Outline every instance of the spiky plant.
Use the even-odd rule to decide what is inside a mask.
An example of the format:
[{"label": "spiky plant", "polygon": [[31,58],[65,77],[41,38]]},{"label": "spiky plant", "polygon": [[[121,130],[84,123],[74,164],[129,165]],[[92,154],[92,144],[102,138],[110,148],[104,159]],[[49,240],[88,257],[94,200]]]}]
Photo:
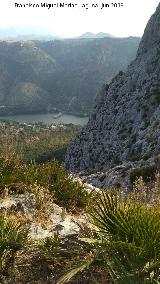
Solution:
[{"label": "spiky plant", "polygon": [[28,230],[14,217],[10,215],[0,213],[0,218],[0,274],[2,274],[7,268],[8,263],[13,260],[15,253],[19,250],[27,243],[28,239]]},{"label": "spiky plant", "polygon": [[160,272],[160,222],[159,220],[160,216],[159,211],[155,210],[155,208],[147,205],[143,205],[135,203],[126,203],[121,201],[118,195],[111,193],[103,193],[101,197],[96,201],[96,205],[93,209],[92,214],[94,223],[97,227],[102,238],[102,242],[106,251],[104,259],[105,265],[113,280],[119,283],[145,283],[145,281],[158,280]]},{"label": "spiky plant", "polygon": [[59,234],[55,233],[53,237],[49,237],[44,240],[40,240],[39,247],[41,251],[47,262],[53,266],[56,273],[57,275],[57,270],[62,272],[63,271],[67,270],[67,273],[66,273],[59,279],[57,283],[65,283],[68,281],[78,273],[83,271],[89,267],[92,261],[92,254],[89,248],[89,245],[76,239],[77,238],[61,238]]},{"label": "spiky plant", "polygon": [[[160,279],[160,214],[156,207],[134,203],[122,201],[119,194],[105,192],[101,194],[97,200],[96,200],[91,212],[93,222],[97,229],[92,238],[82,239],[80,240],[90,245],[90,258],[83,259],[81,262],[66,273],[59,279],[58,283],[65,283],[68,281],[79,272],[88,269],[92,270],[92,267],[97,267],[101,268],[106,279],[103,283],[120,283],[126,284],[131,283],[135,284],[144,283],[157,283]],[[97,281],[96,283],[102,283]]]}]

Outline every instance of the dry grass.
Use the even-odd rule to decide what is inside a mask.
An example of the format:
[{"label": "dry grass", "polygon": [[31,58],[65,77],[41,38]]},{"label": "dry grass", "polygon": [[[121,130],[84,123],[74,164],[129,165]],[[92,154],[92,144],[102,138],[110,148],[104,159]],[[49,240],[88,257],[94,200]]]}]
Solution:
[{"label": "dry grass", "polygon": [[30,187],[30,190],[29,190],[32,195],[32,203],[31,200],[28,200],[30,204],[28,204],[29,207],[34,209],[34,213],[32,217],[33,217],[33,222],[40,224],[44,229],[52,222],[51,219],[51,213],[53,213],[53,197],[50,193],[48,189],[42,186],[35,184],[34,186]]},{"label": "dry grass", "polygon": [[130,193],[129,193],[127,197],[130,201],[131,202],[136,202],[148,205],[150,204],[151,205],[159,206],[160,204],[160,172],[157,172],[155,175],[155,180],[150,182],[151,183],[146,183],[144,182],[142,177],[138,178],[135,182],[133,186],[133,191]]}]

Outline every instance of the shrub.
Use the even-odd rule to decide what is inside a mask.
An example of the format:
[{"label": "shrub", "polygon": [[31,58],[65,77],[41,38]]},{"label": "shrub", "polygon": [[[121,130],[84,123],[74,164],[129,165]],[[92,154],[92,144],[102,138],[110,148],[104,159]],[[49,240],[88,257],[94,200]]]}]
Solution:
[{"label": "shrub", "polygon": [[133,155],[128,158],[128,161],[133,162],[138,161],[142,159],[142,155],[138,154],[137,155]]},{"label": "shrub", "polygon": [[63,179],[58,179],[56,183],[52,184],[51,189],[51,190],[53,193],[54,197],[58,204],[68,209],[73,209],[78,207],[79,208],[84,209],[88,204],[91,197],[91,193],[89,193],[85,190],[83,186],[82,186],[77,182],[73,181],[70,177],[67,176]]},{"label": "shrub", "polygon": [[154,166],[147,166],[139,168],[138,168],[131,171],[130,176],[130,180],[132,185],[135,181],[137,179],[140,177],[142,177],[144,181],[144,182],[148,182],[152,180],[154,180],[156,171],[156,167]]},{"label": "shrub", "polygon": [[0,216],[0,274],[2,274],[7,269],[8,263],[8,262],[13,261],[16,252],[19,250],[27,243],[28,239],[28,230],[14,217],[10,215],[5,215],[1,213]]},{"label": "shrub", "polygon": [[12,158],[6,158],[1,156],[0,159],[0,185],[1,187],[5,187],[7,185],[16,181],[17,181],[17,172],[19,169],[19,163],[16,159]]},{"label": "shrub", "polygon": [[24,174],[23,176],[24,182],[28,185],[33,185],[36,183],[39,185],[43,186],[47,186],[47,187],[52,184],[57,182],[58,179],[62,179],[65,177],[66,173],[63,166],[61,166],[58,162],[54,161],[50,162],[49,162],[42,164],[38,164],[34,162],[30,164],[25,166],[24,170]]},{"label": "shrub", "polygon": [[31,190],[31,188],[36,188],[35,185],[45,188],[50,191],[55,202],[64,207],[70,209],[75,207],[82,208],[86,207],[90,199],[90,195],[79,183],[74,181],[68,174],[64,167],[57,162],[58,161],[47,162],[44,164],[38,164],[34,162],[29,164],[16,163],[16,161],[1,159],[0,162],[0,169],[1,179],[0,181],[1,189],[7,187],[14,190],[11,191],[17,193],[23,188],[22,192],[26,190]]},{"label": "shrub", "polygon": [[86,207],[88,203],[90,198],[90,194],[77,182],[73,181],[72,179],[67,173],[64,167],[54,160],[53,162],[49,162],[44,164],[37,165],[39,164],[33,163],[31,164],[26,166],[25,174],[24,176],[24,180],[27,185],[32,185],[32,186],[36,183],[38,185],[47,187],[52,194],[54,198],[54,201],[60,205],[65,207],[65,208],[69,209],[76,207],[80,208],[84,208]]},{"label": "shrub", "polygon": [[123,76],[124,73],[121,69],[118,74],[119,76]]}]

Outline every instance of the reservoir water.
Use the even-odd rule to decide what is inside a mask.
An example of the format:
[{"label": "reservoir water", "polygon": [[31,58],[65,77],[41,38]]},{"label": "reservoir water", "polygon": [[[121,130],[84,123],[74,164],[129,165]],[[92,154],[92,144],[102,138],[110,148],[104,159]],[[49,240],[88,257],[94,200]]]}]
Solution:
[{"label": "reservoir water", "polygon": [[72,115],[63,115],[60,117],[56,118],[55,119],[53,114],[28,114],[24,115],[20,115],[4,116],[0,116],[0,120],[9,120],[18,122],[23,123],[29,123],[42,122],[49,125],[50,124],[67,124],[71,123],[75,125],[85,125],[88,121],[88,117],[80,117]]}]

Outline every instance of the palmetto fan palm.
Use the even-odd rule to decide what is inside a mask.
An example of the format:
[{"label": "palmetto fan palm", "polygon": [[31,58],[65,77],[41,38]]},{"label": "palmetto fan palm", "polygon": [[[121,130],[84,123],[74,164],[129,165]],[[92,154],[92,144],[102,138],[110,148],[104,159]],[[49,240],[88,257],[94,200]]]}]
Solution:
[{"label": "palmetto fan palm", "polygon": [[[65,283],[76,273],[92,266],[100,266],[107,277],[105,283],[121,283],[125,284],[156,283],[160,280],[160,212],[150,206],[124,202],[120,198],[118,194],[105,192],[99,196],[92,209],[91,214],[94,224],[97,228],[94,238],[84,239],[80,239],[89,244],[92,255],[91,259],[80,263],[70,271],[61,277],[58,283]],[[108,282],[108,278],[107,275],[109,275],[110,282]]]},{"label": "palmetto fan palm", "polygon": [[26,243],[28,239],[28,230],[17,220],[11,216],[10,215],[0,214],[0,275],[6,267],[7,263],[9,259],[13,258],[15,252],[22,248]]},{"label": "palmetto fan palm", "polygon": [[142,283],[148,279],[154,278],[157,279],[160,272],[160,213],[153,208],[145,205],[123,203],[116,194],[110,193],[105,193],[96,201],[96,205],[93,209],[92,213],[94,224],[99,228],[99,233],[102,237],[102,242],[107,248],[107,256],[104,260],[114,280],[116,280],[120,283]]}]

